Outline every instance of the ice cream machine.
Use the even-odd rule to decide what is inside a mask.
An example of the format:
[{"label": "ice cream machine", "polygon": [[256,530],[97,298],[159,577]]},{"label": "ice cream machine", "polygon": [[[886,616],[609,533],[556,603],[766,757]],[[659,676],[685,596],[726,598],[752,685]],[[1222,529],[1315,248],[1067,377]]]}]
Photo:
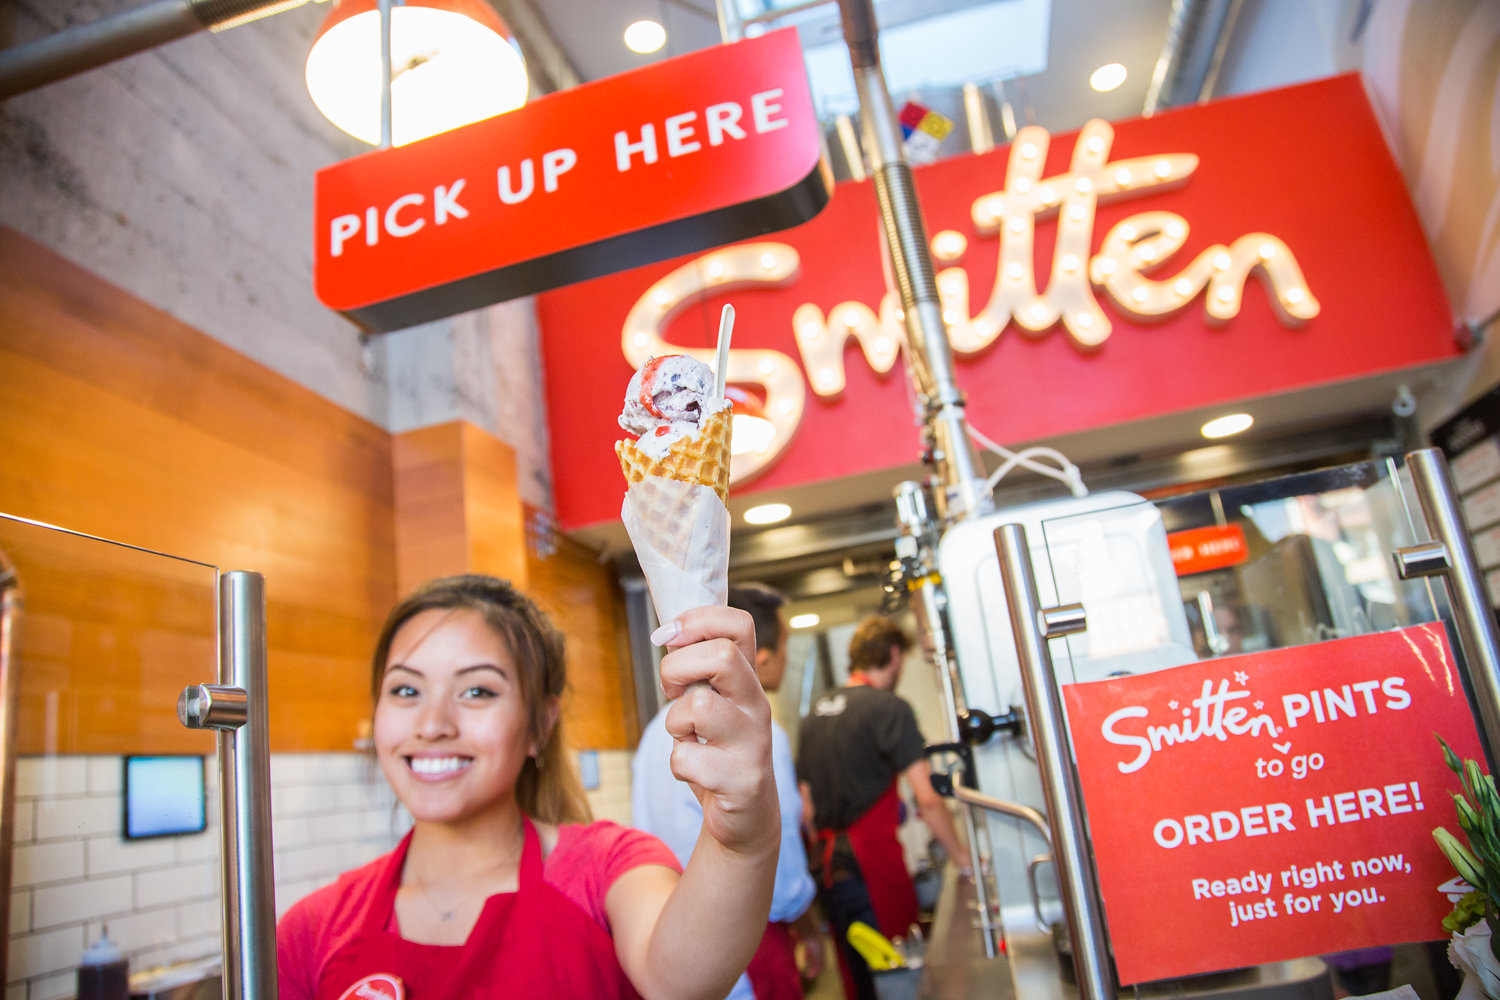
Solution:
[{"label": "ice cream machine", "polygon": [[[1001,525],[1019,524],[1024,528],[1040,599],[1045,608],[1083,603],[1088,617],[1087,630],[1049,642],[1059,680],[1091,680],[1124,673],[1141,673],[1178,665],[1197,659],[1160,515],[1152,504],[1132,493],[1108,492],[1076,498],[1064,497],[977,516],[949,528],[938,543],[936,557],[945,592],[950,635],[965,709],[974,718],[1002,718],[1024,707],[1023,684],[994,535]],[[993,810],[981,810],[987,830],[1003,926],[1035,926],[1061,920],[1051,872],[1033,861],[1051,849],[1036,825]],[[1032,743],[1023,724],[1017,738],[992,738],[973,749],[974,777],[984,795],[1043,811],[1046,807]]]}]

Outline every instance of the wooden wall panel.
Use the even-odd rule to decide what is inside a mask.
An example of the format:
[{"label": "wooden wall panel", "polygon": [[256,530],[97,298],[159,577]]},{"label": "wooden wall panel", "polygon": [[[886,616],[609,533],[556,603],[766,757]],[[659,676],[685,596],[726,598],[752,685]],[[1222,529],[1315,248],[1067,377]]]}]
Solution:
[{"label": "wooden wall panel", "polygon": [[531,593],[567,635],[569,694],[563,705],[569,743],[577,749],[634,749],[639,740],[641,721],[636,717],[633,679],[626,650],[621,645],[625,631],[623,602],[611,568],[600,562],[595,551],[561,538],[556,551],[542,559],[528,546],[528,570]]},{"label": "wooden wall panel", "polygon": [[463,444],[459,424],[449,423],[396,434],[392,442],[396,517],[395,532],[398,591],[403,596],[428,579],[469,571],[469,530],[465,510],[466,479],[463,464]]},{"label": "wooden wall panel", "polygon": [[[368,655],[374,632],[395,596],[394,521],[389,434],[12,232],[0,229],[0,456],[0,511],[266,577],[273,751],[348,750],[368,709]],[[182,684],[214,679],[212,587],[205,607],[201,588],[138,566],[124,573],[96,548],[87,557],[88,568],[51,558],[20,568],[29,608],[21,629],[22,713],[18,728],[25,752],[123,752],[170,749],[205,737],[182,730],[171,713]],[[145,692],[151,707],[132,712],[126,692]]]},{"label": "wooden wall panel", "polygon": [[523,506],[518,489],[518,468],[514,448],[473,424],[463,423],[461,427],[467,485],[466,516],[471,527],[469,556],[471,565],[510,581],[523,590],[530,590]]},{"label": "wooden wall panel", "polygon": [[212,737],[182,729],[175,719],[175,697],[184,685],[215,680],[214,568],[258,571],[266,576],[273,751],[348,750],[369,714],[369,655],[378,626],[401,591],[430,576],[474,569],[518,581],[553,613],[569,637],[572,694],[567,707],[572,743],[585,748],[633,748],[638,732],[626,659],[619,648],[623,616],[612,573],[590,551],[569,542],[547,560],[528,555],[513,451],[483,430],[461,422],[393,436],[16,234],[0,227],[0,511],[198,561],[194,565],[0,519],[0,546],[18,566],[29,604],[19,632],[22,704],[18,730],[24,753],[209,752]]},{"label": "wooden wall panel", "polygon": [[484,573],[506,579],[524,590],[527,586],[523,509],[519,498],[515,452],[509,445],[480,428],[461,420],[394,435],[392,448],[395,473],[397,563],[400,592],[405,594],[427,579],[465,572]]}]

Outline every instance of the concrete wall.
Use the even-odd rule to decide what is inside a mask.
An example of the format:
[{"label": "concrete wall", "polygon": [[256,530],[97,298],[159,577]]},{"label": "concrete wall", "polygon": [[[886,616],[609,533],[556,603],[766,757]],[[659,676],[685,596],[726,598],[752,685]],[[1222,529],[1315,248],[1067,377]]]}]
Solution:
[{"label": "concrete wall", "polygon": [[[0,223],[18,230],[237,350],[392,431],[465,418],[515,447],[522,464],[523,500],[551,506],[534,312],[528,299],[364,342],[357,327],[318,303],[311,285],[313,184],[316,170],[370,148],[336,129],[315,109],[305,87],[303,62],[329,5],[309,5],[223,32],[194,34],[0,103]],[[0,7],[0,45],[17,45],[142,6],[140,0],[16,0]]]}]

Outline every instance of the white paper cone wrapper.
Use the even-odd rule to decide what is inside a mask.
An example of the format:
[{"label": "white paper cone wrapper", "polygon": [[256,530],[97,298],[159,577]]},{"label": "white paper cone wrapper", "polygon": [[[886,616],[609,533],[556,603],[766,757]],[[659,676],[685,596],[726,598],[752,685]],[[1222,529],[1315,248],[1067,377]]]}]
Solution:
[{"label": "white paper cone wrapper", "polygon": [[675,480],[649,476],[626,491],[621,516],[646,579],[659,622],[667,623],[693,607],[727,604],[727,572],[730,526],[730,514],[711,487]]}]

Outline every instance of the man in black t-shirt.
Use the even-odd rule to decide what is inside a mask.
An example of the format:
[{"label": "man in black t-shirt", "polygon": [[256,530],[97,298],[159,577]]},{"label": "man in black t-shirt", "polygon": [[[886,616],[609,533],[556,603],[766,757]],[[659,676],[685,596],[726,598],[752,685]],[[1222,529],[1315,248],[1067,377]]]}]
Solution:
[{"label": "man in black t-shirt", "polygon": [[859,624],[849,646],[850,676],[847,685],[820,698],[800,725],[797,770],[811,846],[808,859],[819,884],[819,900],[838,943],[846,996],[853,1000],[873,1000],[876,992],[867,965],[847,943],[846,930],[855,921],[866,922],[890,938],[907,936],[918,917],[916,894],[897,833],[902,811],[896,780],[904,775],[923,821],[966,875],[968,864],[945,802],[932,788],[922,739],[911,707],[893,693],[911,640],[893,619],[875,615]]}]

